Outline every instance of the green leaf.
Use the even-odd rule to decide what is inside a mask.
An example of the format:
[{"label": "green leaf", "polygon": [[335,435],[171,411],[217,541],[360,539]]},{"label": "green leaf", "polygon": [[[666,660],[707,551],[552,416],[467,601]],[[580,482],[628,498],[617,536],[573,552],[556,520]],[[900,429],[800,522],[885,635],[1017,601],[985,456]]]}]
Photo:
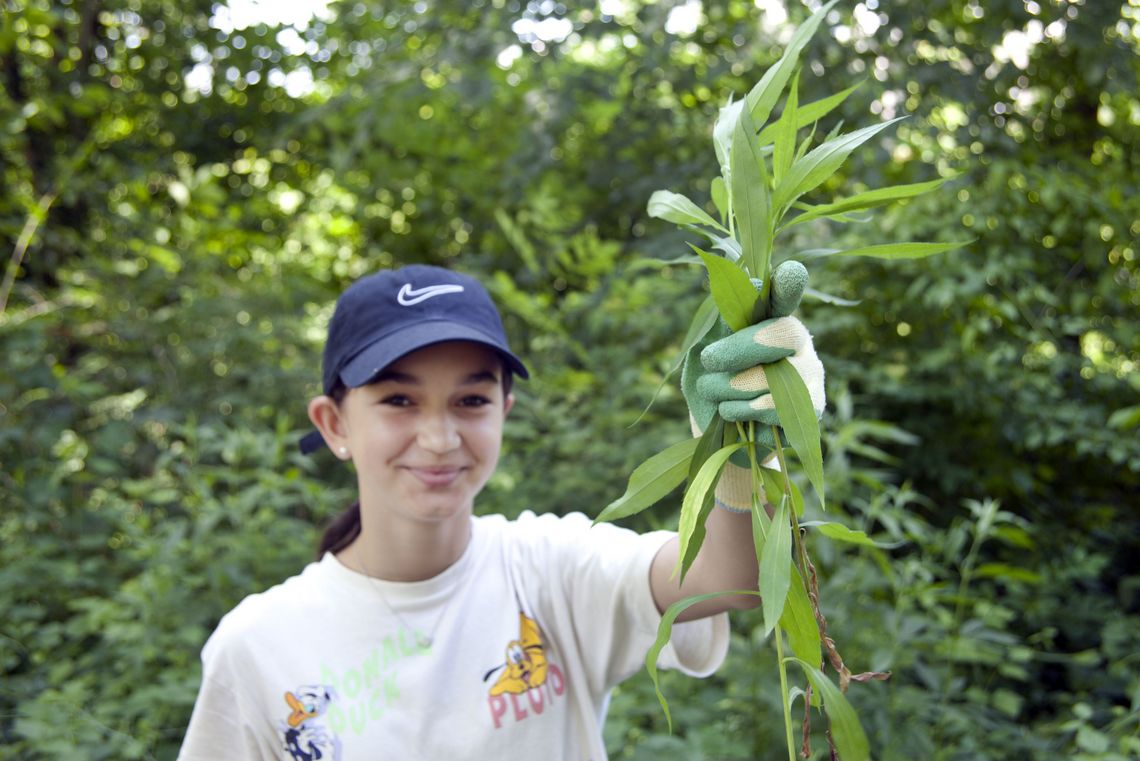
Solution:
[{"label": "green leaf", "polygon": [[711,294],[704,299],[695,312],[692,321],[684,339],[677,366],[679,367],[690,349],[703,339],[716,323],[718,314],[715,302]]},{"label": "green leaf", "polygon": [[818,622],[815,617],[805,582],[793,562],[790,566],[790,584],[786,603],[780,619],[780,626],[787,632],[790,645],[796,656],[810,663],[819,663],[821,659],[821,649],[822,645]]},{"label": "green leaf", "polygon": [[711,292],[721,316],[729,327],[735,332],[751,325],[751,317],[759,294],[746,273],[739,267],[724,258],[704,252],[694,247],[704,262],[708,272]]},{"label": "green leaf", "polygon": [[[721,168],[723,172],[730,174],[729,165],[729,158],[732,148],[733,134],[744,106],[744,101],[734,102],[730,93],[729,102],[719,110],[718,116],[713,129],[714,150]],[[727,202],[726,207],[730,208],[732,204]],[[731,194],[728,197],[731,202]]]},{"label": "green leaf", "polygon": [[725,232],[729,232],[725,228],[702,209],[685,196],[668,190],[658,190],[651,195],[647,208],[649,216],[684,225],[703,224]]},{"label": "green leaf", "polygon": [[773,170],[773,179],[778,184],[781,178],[786,174],[792,163],[796,152],[796,138],[797,126],[796,122],[798,103],[798,73],[793,77],[783,112],[777,123],[777,135],[774,147]]},{"label": "green leaf", "polygon": [[832,217],[849,212],[873,208],[899,200],[913,197],[936,189],[951,178],[942,178],[932,181],[881,188],[857,194],[841,201],[809,207],[807,211],[782,225],[782,230],[814,219]]},{"label": "green leaf", "polygon": [[772,179],[778,186],[783,175],[787,174],[792,161],[796,156],[796,110],[799,104],[799,71],[791,80],[791,86],[788,90],[788,99],[784,104],[783,112],[780,116],[780,121],[776,121],[776,139],[772,161]]},{"label": "green leaf", "polygon": [[728,198],[727,189],[723,177],[717,175],[711,182],[711,197],[720,215],[722,223],[727,220],[728,210]]},{"label": "green leaf", "polygon": [[829,255],[833,256],[842,256],[846,257],[863,256],[885,259],[912,259],[923,258],[968,245],[974,240],[942,243],[914,242],[907,242],[875,245],[858,248],[835,251]]},{"label": "green leaf", "polygon": [[765,372],[781,426],[790,444],[794,448],[807,476],[819,495],[821,503],[825,505],[824,482],[819,423],[808,391],[800,375],[786,359],[765,366]]},{"label": "green leaf", "polygon": [[657,638],[646,654],[645,662],[647,671],[654,686],[655,692],[665,714],[670,732],[672,731],[671,714],[666,700],[660,688],[657,666],[658,657],[670,639],[673,626],[677,617],[688,608],[703,601],[726,595],[736,596],[749,594],[754,595],[759,594],[754,590],[735,590],[703,594],[682,599],[673,604],[665,611],[659,624]]},{"label": "green leaf", "polygon": [[782,616],[790,584],[790,559],[792,542],[789,513],[788,499],[785,494],[780,501],[779,506],[772,518],[771,527],[760,555],[759,572],[759,587],[761,595],[765,637],[774,629]]},{"label": "green leaf", "polygon": [[862,300],[852,300],[846,299],[822,292],[809,287],[805,289],[804,296],[832,305],[848,307],[856,306],[862,302]]},{"label": "green leaf", "polygon": [[867,546],[879,546],[867,536],[865,532],[851,529],[839,523],[822,521],[808,521],[799,524],[801,528],[815,528],[823,535],[838,541]]},{"label": "green leaf", "polygon": [[[760,470],[763,486],[768,502],[773,502],[775,495],[785,493],[785,480],[783,474],[778,470],[761,466]],[[804,509],[804,502],[802,494],[795,482],[788,479],[787,483],[791,489],[792,506],[797,516],[803,515]]]},{"label": "green leaf", "polygon": [[[812,124],[843,103],[849,95],[861,86],[864,82],[859,82],[841,92],[799,107],[796,116],[796,129]],[[758,138],[758,144],[762,147],[772,144],[776,138],[777,124],[769,124],[762,129]]]},{"label": "green leaf", "polygon": [[1136,427],[1140,424],[1140,405],[1117,409],[1108,417],[1107,426],[1114,429],[1124,430]]},{"label": "green leaf", "polygon": [[665,496],[683,481],[688,471],[688,466],[698,443],[698,439],[686,439],[654,455],[637,467],[630,476],[626,492],[619,498],[608,505],[593,522],[612,521],[635,514],[647,508]]},{"label": "green leaf", "polygon": [[830,138],[794,163],[775,189],[772,204],[777,214],[782,214],[797,198],[815,188],[833,175],[855,149],[875,135],[905,117],[899,117],[883,123],[872,125],[838,137]]},{"label": "green leaf", "polygon": [[[706,497],[715,485],[720,473],[731,454],[745,446],[742,442],[720,448],[706,460],[694,479],[690,481],[684,496],[678,526],[679,549],[677,566],[675,573],[679,571],[682,582],[687,568],[682,567],[682,560],[689,554],[688,547],[694,536],[696,524]],[[693,439],[694,451],[699,440]]]},{"label": "green leaf", "polygon": [[982,563],[974,571],[974,575],[980,578],[994,578],[1009,581],[1017,581],[1032,584],[1037,584],[1041,582],[1042,578],[1040,574],[1031,570],[1002,563]]},{"label": "green leaf", "polygon": [[771,200],[764,160],[757,153],[754,138],[754,128],[747,110],[741,110],[739,120],[732,134],[730,186],[733,214],[737,222],[736,231],[742,250],[742,257],[750,275],[764,281],[762,296],[766,299],[766,294],[771,246]]},{"label": "green leaf", "polygon": [[[826,15],[839,0],[832,0],[817,11],[796,30],[779,61],[772,65],[747,95],[745,101],[753,123],[760,124],[766,122],[784,87],[796,66],[799,55],[813,36]],[[750,135],[756,135],[754,130]]]},{"label": "green leaf", "polygon": [[726,258],[733,262],[738,262],[742,256],[742,251],[739,243],[735,238],[729,236],[715,237],[713,240],[713,249],[724,252]]},{"label": "green leaf", "polygon": [[[701,437],[689,467],[688,478],[690,483],[694,482],[703,464],[722,446],[725,422],[718,414],[714,414],[712,421]],[[697,555],[705,537],[705,523],[715,504],[715,489],[709,491],[701,504],[696,524],[685,553],[680,559],[683,577]]]},{"label": "green leaf", "polygon": [[839,689],[815,666],[797,657],[793,659],[801,666],[814,689],[821,695],[833,739],[842,761],[868,761],[870,757],[869,744],[853,708]]}]

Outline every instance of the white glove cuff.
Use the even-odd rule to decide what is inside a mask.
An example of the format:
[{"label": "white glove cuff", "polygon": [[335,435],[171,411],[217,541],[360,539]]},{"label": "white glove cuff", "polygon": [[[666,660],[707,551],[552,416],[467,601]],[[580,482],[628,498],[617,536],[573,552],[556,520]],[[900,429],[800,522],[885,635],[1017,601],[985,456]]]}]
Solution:
[{"label": "white glove cuff", "polygon": [[[737,466],[730,462],[725,465],[715,489],[715,498],[717,506],[730,512],[751,513],[752,497],[752,479],[750,469]],[[767,496],[761,492],[761,504],[767,503]],[[778,461],[770,464],[779,469]]]}]

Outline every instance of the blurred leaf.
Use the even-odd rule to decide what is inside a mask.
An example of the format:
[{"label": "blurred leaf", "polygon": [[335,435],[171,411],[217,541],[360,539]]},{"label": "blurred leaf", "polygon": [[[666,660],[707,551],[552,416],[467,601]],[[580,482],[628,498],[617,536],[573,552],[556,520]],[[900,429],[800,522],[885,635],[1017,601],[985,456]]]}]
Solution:
[{"label": "blurred leaf", "polygon": [[961,241],[945,243],[927,243],[913,242],[872,245],[858,248],[836,251],[828,255],[846,257],[863,256],[884,259],[908,259],[923,258],[969,245],[973,241]]},{"label": "blurred leaf", "polygon": [[815,666],[799,658],[795,658],[811,682],[814,689],[820,693],[829,722],[830,729],[840,756],[845,761],[862,761],[870,759],[869,744],[853,708],[838,688]]}]

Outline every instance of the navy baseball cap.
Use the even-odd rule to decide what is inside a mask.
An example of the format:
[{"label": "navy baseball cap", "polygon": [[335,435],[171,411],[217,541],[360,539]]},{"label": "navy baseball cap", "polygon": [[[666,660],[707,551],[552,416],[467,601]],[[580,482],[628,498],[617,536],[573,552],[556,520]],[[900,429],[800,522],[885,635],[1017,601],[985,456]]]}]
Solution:
[{"label": "navy baseball cap", "polygon": [[[526,367],[509,348],[499,313],[489,295],[480,283],[470,276],[433,266],[417,264],[380,272],[360,279],[347,288],[339,298],[329,326],[323,357],[322,390],[327,395],[340,383],[349,389],[366,385],[388,366],[402,356],[433,344],[459,340],[476,342],[495,350],[511,372],[525,379],[530,377]],[[325,445],[320,433],[315,431],[304,436],[299,444],[303,453],[310,453]]]}]

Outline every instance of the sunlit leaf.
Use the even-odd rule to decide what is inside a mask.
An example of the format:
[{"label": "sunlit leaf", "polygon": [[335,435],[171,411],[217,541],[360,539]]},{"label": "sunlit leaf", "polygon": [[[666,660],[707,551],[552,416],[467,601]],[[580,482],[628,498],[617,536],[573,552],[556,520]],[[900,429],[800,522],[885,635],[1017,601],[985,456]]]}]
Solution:
[{"label": "sunlit leaf", "polygon": [[[796,125],[797,129],[814,123],[843,103],[849,95],[861,86],[864,82],[859,82],[843,91],[819,100],[798,107],[796,117]],[[759,133],[758,144],[762,147],[772,144],[775,140],[777,124],[773,123],[764,127]]]},{"label": "sunlit leaf", "polygon": [[711,196],[721,218],[722,223],[727,220],[728,212],[728,194],[724,179],[718,175],[712,179],[710,190]]},{"label": "sunlit leaf", "polygon": [[742,255],[742,251],[739,242],[734,238],[727,236],[714,238],[713,245],[714,249],[724,252],[727,259],[734,262],[739,261]]},{"label": "sunlit leaf", "polygon": [[811,39],[826,15],[839,0],[831,0],[800,25],[788,43],[781,58],[769,68],[747,95],[745,101],[753,123],[761,125],[765,123],[797,64],[800,53]]},{"label": "sunlit leaf", "polygon": [[703,224],[720,230],[727,233],[727,229],[689,199],[683,195],[666,190],[658,190],[651,195],[647,208],[649,216],[684,225]]},{"label": "sunlit leaf", "polygon": [[711,292],[721,316],[732,331],[740,330],[751,324],[751,318],[758,296],[758,292],[746,273],[739,267],[723,258],[696,249],[703,260],[708,272]]},{"label": "sunlit leaf", "polygon": [[818,186],[834,174],[854,150],[872,137],[905,117],[900,117],[888,121],[866,127],[844,135],[830,139],[809,152],[802,158],[795,162],[776,188],[773,194],[772,205],[778,215],[788,208],[796,199]]},{"label": "sunlit leaf", "polygon": [[[730,94],[730,101],[719,110],[718,117],[714,125],[713,134],[714,149],[720,166],[726,171],[729,167],[729,159],[732,149],[733,133],[739,121],[740,114],[744,107],[744,101],[733,101]],[[726,203],[726,207],[732,205]]]},{"label": "sunlit leaf", "polygon": [[894,186],[867,191],[836,202],[808,207],[808,210],[781,225],[782,230],[808,221],[881,206],[898,200],[911,198],[938,188],[951,178],[941,178],[932,181]]}]

